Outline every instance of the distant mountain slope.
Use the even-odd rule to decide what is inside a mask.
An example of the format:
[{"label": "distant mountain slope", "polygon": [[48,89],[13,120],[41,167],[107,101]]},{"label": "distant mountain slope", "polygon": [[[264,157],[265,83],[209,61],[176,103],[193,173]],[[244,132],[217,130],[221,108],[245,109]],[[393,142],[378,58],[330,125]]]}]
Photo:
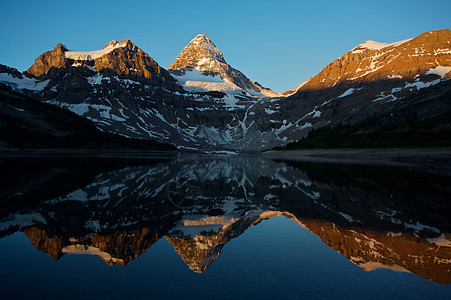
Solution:
[{"label": "distant mountain slope", "polygon": [[[450,73],[447,77],[446,74],[451,72],[451,47],[450,42],[451,30],[446,29],[424,33],[415,38],[393,43],[381,43],[369,40],[359,45],[328,65],[319,73],[308,80],[303,86],[298,89],[298,94],[307,91],[328,89],[344,83],[354,88],[364,83],[386,81],[390,83],[405,83],[413,81],[415,83],[400,85],[398,90],[394,92],[394,97],[398,94],[402,95],[402,89],[423,88],[434,83],[428,75],[438,75],[442,77],[451,78]],[[393,98],[387,92],[384,98]]]},{"label": "distant mountain slope", "polygon": [[345,126],[340,125],[336,127],[325,126],[309,132],[308,136],[297,142],[288,144],[284,149],[329,148],[374,148],[407,147],[451,147],[451,81],[449,80],[427,88],[422,89],[403,99],[398,103],[388,105],[378,113],[371,116],[359,123],[348,123],[344,122]]},{"label": "distant mountain slope", "polygon": [[[297,87],[291,96],[276,102],[266,101],[267,109],[283,112],[283,117],[287,120],[285,130],[279,134],[279,137],[294,141],[306,136],[310,129],[328,126],[333,127],[342,124],[357,124],[384,115],[384,123],[399,121],[415,114],[421,119],[450,111],[448,87],[451,76],[451,31],[447,29],[424,33],[416,38],[395,43],[385,44],[368,41],[356,47],[330,64],[319,73]],[[434,97],[442,94],[444,97]]]},{"label": "distant mountain slope", "polygon": [[102,132],[96,128],[94,124],[90,121],[73,113],[50,104],[43,103],[30,97],[20,94],[1,84],[0,85],[0,149],[84,149],[117,150],[137,149],[146,150],[176,150],[172,147],[155,141],[131,139],[112,134]]}]

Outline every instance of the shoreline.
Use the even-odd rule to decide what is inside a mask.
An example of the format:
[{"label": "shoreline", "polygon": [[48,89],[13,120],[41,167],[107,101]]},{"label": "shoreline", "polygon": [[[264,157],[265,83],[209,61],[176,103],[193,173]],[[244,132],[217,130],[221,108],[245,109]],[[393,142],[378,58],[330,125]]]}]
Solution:
[{"label": "shoreline", "polygon": [[[270,159],[339,164],[350,164],[373,165],[399,167],[411,171],[423,172],[451,177],[451,148],[418,148],[414,149],[400,148],[394,148],[390,149],[316,149],[294,150],[272,150],[259,153],[225,154],[217,154],[221,156],[226,155],[258,155]],[[73,157],[91,157],[134,158],[139,159],[165,156],[172,157],[175,155],[182,154],[213,155],[202,153],[186,153],[179,151],[168,151],[106,150],[69,149],[9,150],[2,149],[0,152],[0,158],[4,159],[13,158],[27,158],[52,157],[56,158]]]},{"label": "shoreline", "polygon": [[66,149],[54,149],[24,150],[0,150],[0,159],[15,158],[28,158],[51,157],[55,158],[74,157],[84,157],[88,158],[90,157],[133,158],[148,158],[154,156],[173,156],[181,153],[177,151],[169,151],[165,150],[161,151],[119,150],[116,151],[112,150],[106,150]]},{"label": "shoreline", "polygon": [[416,149],[394,148],[392,149],[317,149],[295,150],[287,150],[277,151],[273,150],[260,153],[262,156],[273,159],[313,162],[352,164],[373,165],[391,166],[400,167],[412,171],[431,173],[439,175],[451,176],[451,148],[420,148]]}]

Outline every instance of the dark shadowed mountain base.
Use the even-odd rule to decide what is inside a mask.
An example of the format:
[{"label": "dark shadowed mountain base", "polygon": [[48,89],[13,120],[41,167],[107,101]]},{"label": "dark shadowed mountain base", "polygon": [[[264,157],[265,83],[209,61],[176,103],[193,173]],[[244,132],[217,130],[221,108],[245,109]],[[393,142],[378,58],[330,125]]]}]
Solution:
[{"label": "dark shadowed mountain base", "polygon": [[148,140],[128,138],[115,134],[99,131],[91,121],[59,107],[41,102],[13,91],[0,83],[0,149],[65,149],[112,150],[116,151],[129,150],[166,151],[177,151],[175,147],[152,140]]}]

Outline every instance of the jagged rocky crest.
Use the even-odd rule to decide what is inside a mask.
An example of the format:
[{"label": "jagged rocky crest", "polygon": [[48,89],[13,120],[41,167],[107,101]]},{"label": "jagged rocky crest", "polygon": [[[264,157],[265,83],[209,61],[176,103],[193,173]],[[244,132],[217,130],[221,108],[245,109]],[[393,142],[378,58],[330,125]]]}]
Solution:
[{"label": "jagged rocky crest", "polygon": [[44,53],[37,58],[36,57],[35,63],[24,73],[38,77],[47,74],[52,67],[57,68],[66,68],[70,66],[73,62],[69,60],[67,60],[64,53],[69,50],[65,46],[59,43],[50,51]]},{"label": "jagged rocky crest", "polygon": [[[144,78],[153,83],[166,87],[170,87],[174,86],[174,81],[171,75],[165,69],[161,67],[146,53],[129,40],[125,40],[118,42],[114,40],[106,45],[102,50],[94,51],[69,51],[63,44],[57,44],[54,49],[43,54],[36,59],[34,64],[26,71],[26,74],[45,78],[50,71],[52,67],[56,68],[83,67],[83,66],[92,67],[103,74],[108,75],[122,75],[127,77],[140,78]],[[46,77],[53,77],[51,74]]]}]

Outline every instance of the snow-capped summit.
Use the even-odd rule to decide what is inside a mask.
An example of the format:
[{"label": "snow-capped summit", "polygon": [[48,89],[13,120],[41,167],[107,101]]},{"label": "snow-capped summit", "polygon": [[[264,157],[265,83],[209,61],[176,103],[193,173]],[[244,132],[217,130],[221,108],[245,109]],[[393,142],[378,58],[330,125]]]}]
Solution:
[{"label": "snow-capped summit", "polygon": [[100,50],[90,51],[68,51],[64,52],[66,58],[72,59],[75,60],[93,60],[101,57],[109,53],[115,49],[121,47],[125,47],[129,41],[125,40],[119,42],[115,40],[110,41],[105,47]]},{"label": "snow-capped summit", "polygon": [[[315,90],[331,90],[339,88],[341,93],[352,88],[356,91],[359,85],[377,82],[385,86],[385,90],[372,89],[373,99],[384,99],[390,102],[399,96],[388,96],[393,89],[401,93],[413,85],[420,88],[437,84],[436,78],[425,76],[442,69],[443,77],[451,78],[451,73],[445,77],[447,68],[451,68],[450,55],[451,30],[447,29],[423,33],[417,37],[390,43],[384,43],[368,40],[358,45],[325,67],[321,72],[309,79],[307,83],[293,89],[296,93]],[[395,80],[399,81],[397,85],[393,85]]]},{"label": "snow-capped summit", "polygon": [[175,62],[170,65],[168,69],[180,69],[188,67],[192,67],[199,71],[207,71],[218,72],[222,69],[227,65],[222,53],[214,44],[205,34],[199,34],[194,38],[189,43],[182,51],[176,59]]},{"label": "snow-capped summit", "polygon": [[351,53],[360,53],[366,50],[379,50],[390,47],[396,47],[408,42],[412,40],[412,37],[411,39],[407,39],[400,41],[392,43],[383,43],[371,40],[368,40],[359,45],[353,49],[352,48]]},{"label": "snow-capped summit", "polygon": [[239,93],[243,93],[249,96],[264,97],[273,97],[280,95],[268,89],[263,88],[248,78],[241,72],[228,65],[222,53],[210,39],[206,34],[198,34],[181,52],[176,59],[168,68],[174,76],[185,88],[193,90],[215,91]]}]

